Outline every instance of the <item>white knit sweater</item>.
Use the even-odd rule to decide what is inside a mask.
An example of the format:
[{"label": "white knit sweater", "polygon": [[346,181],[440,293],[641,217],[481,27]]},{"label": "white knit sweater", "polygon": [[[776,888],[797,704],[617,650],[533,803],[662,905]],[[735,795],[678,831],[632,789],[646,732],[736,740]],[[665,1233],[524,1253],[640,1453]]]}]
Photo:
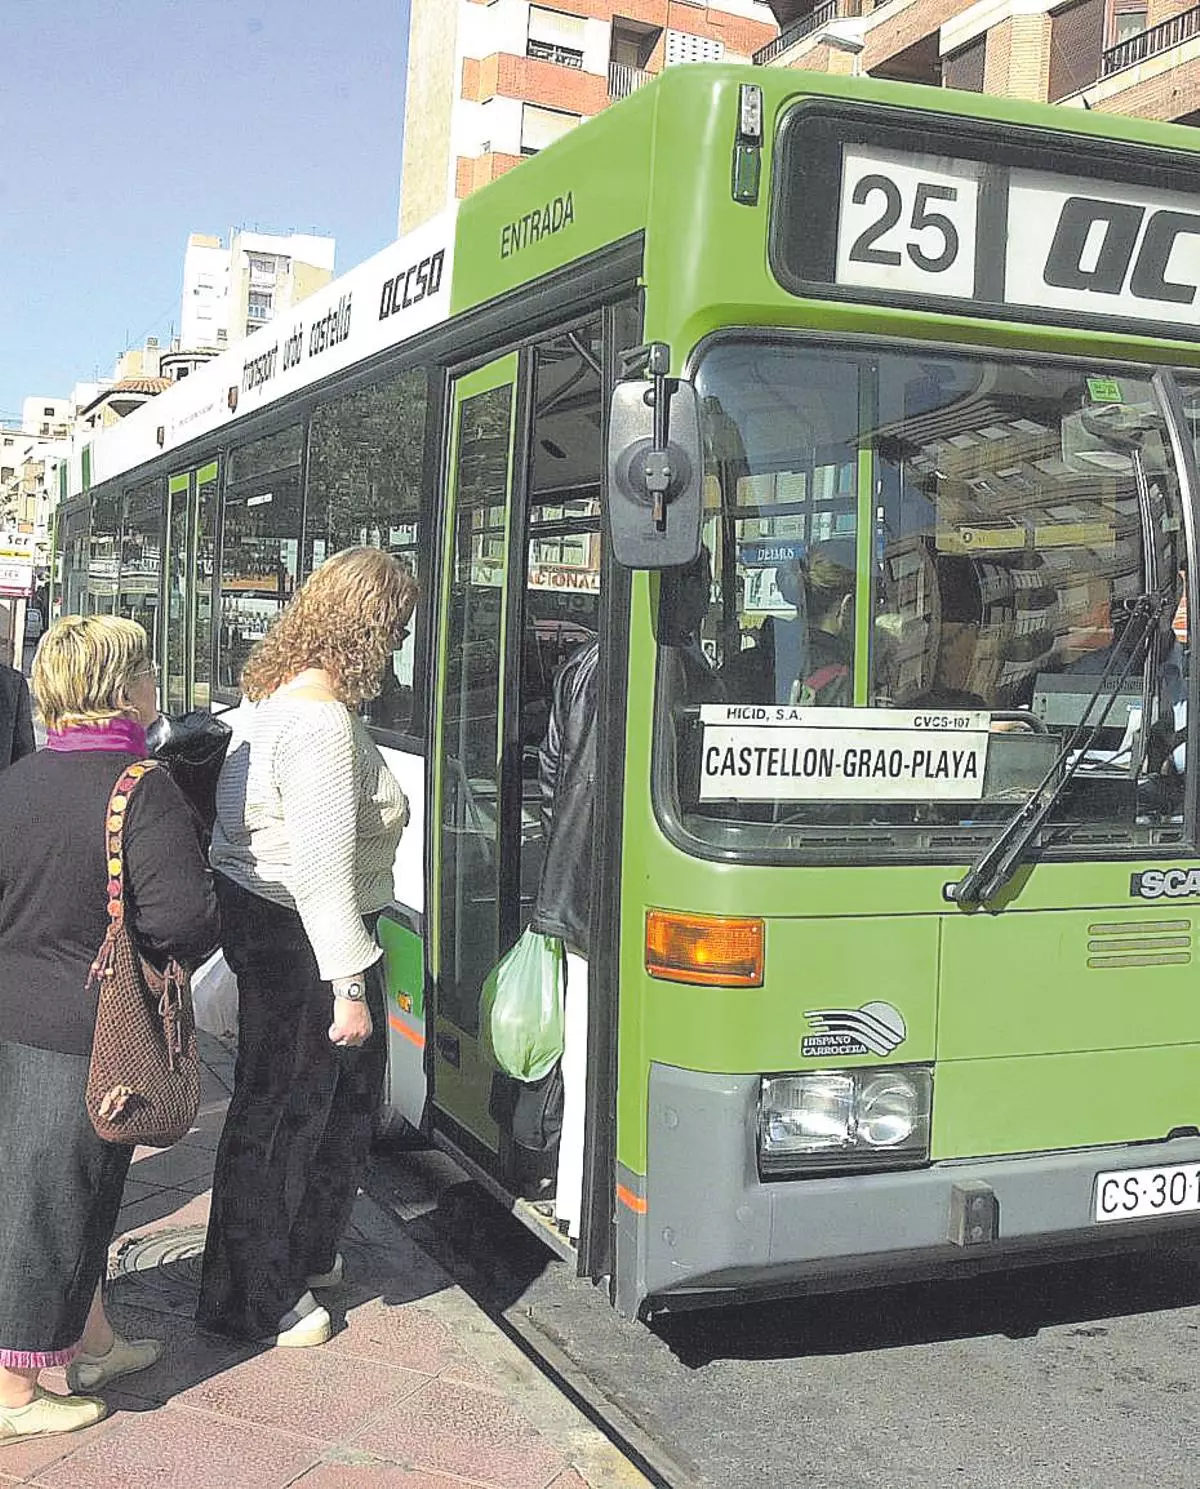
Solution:
[{"label": "white knit sweater", "polygon": [[400,835],[408,818],[408,802],[359,718],[339,703],[276,695],[225,714],[233,732],[216,792],[217,812],[210,855],[213,867],[255,894],[298,911],[324,980],[353,976],[382,955],[363,924],[362,916],[382,909],[393,897],[393,864]]}]

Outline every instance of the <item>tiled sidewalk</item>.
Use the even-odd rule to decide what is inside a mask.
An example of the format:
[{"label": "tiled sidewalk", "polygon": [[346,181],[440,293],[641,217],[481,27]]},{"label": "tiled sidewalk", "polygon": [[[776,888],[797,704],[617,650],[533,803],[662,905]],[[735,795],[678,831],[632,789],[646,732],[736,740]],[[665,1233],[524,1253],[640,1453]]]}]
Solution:
[{"label": "tiled sidewalk", "polygon": [[496,1489],[632,1489],[647,1482],[532,1366],[431,1259],[366,1196],[360,1197],[346,1253],[348,1286],[324,1297],[340,1331],[317,1350],[256,1349],[203,1333],[191,1321],[213,1158],[231,1080],[231,1056],[215,1041],[205,1040],[205,1088],[197,1130],[173,1150],[135,1155],[114,1253],[110,1302],[115,1325],[128,1335],[161,1337],[166,1346],[159,1364],[104,1393],[112,1411],[105,1421],[81,1433],[0,1448],[0,1486],[23,1483],[58,1489],[281,1489],[451,1489],[464,1484]]}]

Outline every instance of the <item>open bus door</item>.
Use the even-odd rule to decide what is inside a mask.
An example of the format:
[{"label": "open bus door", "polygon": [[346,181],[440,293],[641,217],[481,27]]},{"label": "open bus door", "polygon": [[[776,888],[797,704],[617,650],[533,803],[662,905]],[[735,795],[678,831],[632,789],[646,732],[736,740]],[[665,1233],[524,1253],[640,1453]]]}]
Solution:
[{"label": "open bus door", "polygon": [[[572,952],[567,972],[568,1044],[564,1129],[561,1144],[534,1147],[515,1105],[530,1095],[489,1064],[480,1027],[479,999],[486,976],[532,921],[537,903],[550,816],[539,779],[539,750],[546,739],[555,674],[579,649],[598,643],[601,623],[601,494],[605,371],[601,317],[458,379],[453,388],[434,752],[431,973],[437,999],[432,1060],[437,1125],[484,1176],[528,1202],[517,1213],[558,1243],[579,1237],[579,1270],[592,1274],[594,1256],[607,1271],[609,1217],[592,1193],[612,1199],[609,1144],[594,1142],[593,1112],[611,1106],[611,1091],[591,1091],[585,1117],[582,1071],[610,1067],[592,1048],[598,1022],[588,989],[589,964]],[[594,833],[577,844],[581,855],[594,852]],[[607,1166],[597,1185],[587,1170],[597,1162]],[[603,1244],[591,1244],[594,1226]]]},{"label": "open bus door", "polygon": [[432,1068],[437,1121],[463,1153],[495,1177],[504,1179],[500,1130],[490,1111],[492,1073],[479,1040],[479,1001],[484,979],[515,935],[513,840],[503,829],[507,803],[504,734],[506,609],[518,357],[513,354],[453,382],[442,593],[440,597],[433,772],[431,887],[429,929],[431,976],[435,991]]},{"label": "open bus door", "polygon": [[181,714],[194,707],[208,707],[211,701],[213,633],[213,589],[219,465],[215,461],[192,470],[169,476],[166,530],[166,560],[163,566],[164,600],[161,611],[164,620],[161,663],[160,705],[166,713]]}]

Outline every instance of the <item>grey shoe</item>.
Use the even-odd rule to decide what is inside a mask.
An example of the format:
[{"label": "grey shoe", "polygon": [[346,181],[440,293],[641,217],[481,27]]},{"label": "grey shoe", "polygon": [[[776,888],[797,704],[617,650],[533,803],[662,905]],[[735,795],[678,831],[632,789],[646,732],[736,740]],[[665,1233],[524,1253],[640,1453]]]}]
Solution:
[{"label": "grey shoe", "polygon": [[152,1339],[128,1340],[116,1334],[111,1348],[103,1355],[92,1355],[82,1351],[66,1370],[67,1386],[72,1393],[97,1391],[118,1378],[147,1369],[161,1357],[162,1343]]}]

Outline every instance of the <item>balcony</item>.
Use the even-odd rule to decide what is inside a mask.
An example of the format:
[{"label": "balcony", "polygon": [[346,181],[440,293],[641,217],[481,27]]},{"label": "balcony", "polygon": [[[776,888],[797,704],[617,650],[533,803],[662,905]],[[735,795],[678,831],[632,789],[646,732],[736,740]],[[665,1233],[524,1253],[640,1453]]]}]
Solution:
[{"label": "balcony", "polygon": [[1200,4],[1105,50],[1102,56],[1100,76],[1104,78],[1125,70],[1200,35]]},{"label": "balcony", "polygon": [[813,10],[782,30],[778,36],[754,53],[751,59],[755,65],[764,66],[770,65],[793,46],[831,21],[858,17],[861,12],[860,0],[823,0]]},{"label": "balcony", "polygon": [[652,79],[654,74],[630,65],[610,61],[608,69],[608,93],[610,99],[615,100],[627,97]]}]

